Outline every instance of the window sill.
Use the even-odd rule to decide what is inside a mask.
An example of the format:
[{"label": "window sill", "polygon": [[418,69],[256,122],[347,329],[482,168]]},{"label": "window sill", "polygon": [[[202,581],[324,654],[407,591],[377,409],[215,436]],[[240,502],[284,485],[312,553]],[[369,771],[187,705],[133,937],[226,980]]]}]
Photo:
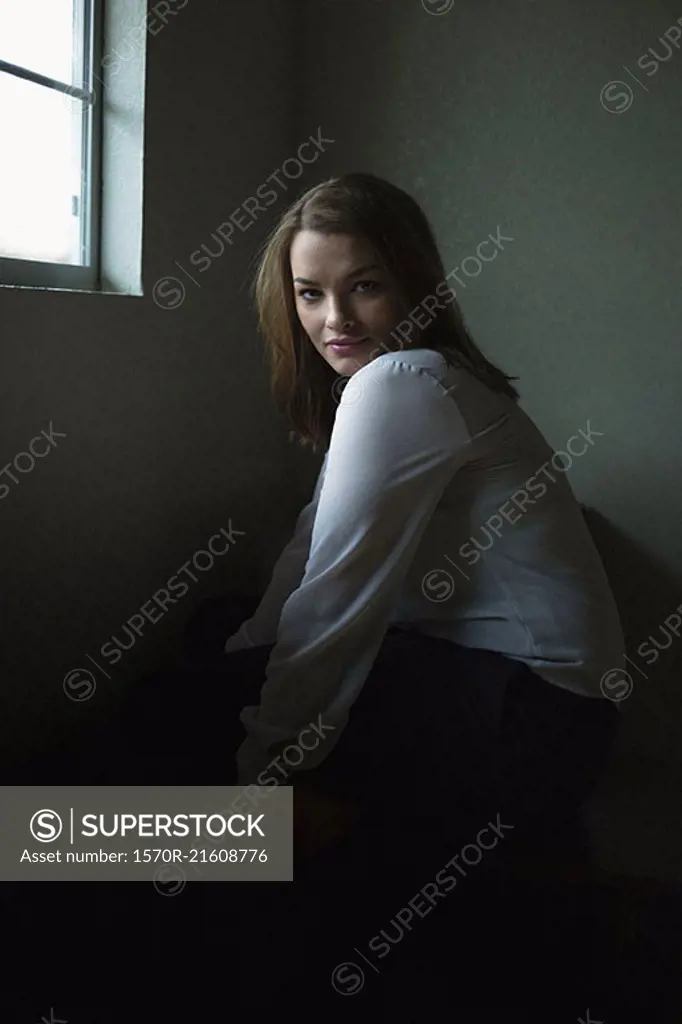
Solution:
[{"label": "window sill", "polygon": [[133,291],[127,292],[120,290],[115,290],[93,289],[69,287],[60,287],[48,285],[8,284],[0,283],[0,289],[19,291],[69,293],[83,295],[96,295],[111,296],[113,295],[132,298],[143,298],[145,294],[141,291]]}]

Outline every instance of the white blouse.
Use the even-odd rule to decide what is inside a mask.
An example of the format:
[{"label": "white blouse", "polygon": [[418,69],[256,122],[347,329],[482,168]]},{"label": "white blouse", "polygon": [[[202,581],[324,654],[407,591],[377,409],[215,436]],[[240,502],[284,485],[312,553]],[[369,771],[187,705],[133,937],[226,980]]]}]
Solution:
[{"label": "white blouse", "polygon": [[589,455],[601,434],[588,423],[567,441],[566,450],[555,454],[527,414],[509,397],[492,391],[466,370],[450,366],[442,354],[425,348],[385,353],[353,374],[342,393],[331,436],[311,502],[300,512],[293,537],[280,557],[258,609],[225,644],[226,652],[273,643],[259,705],[244,708],[240,717],[248,734],[237,755],[240,783],[254,783],[279,749],[312,723],[324,723],[324,736],[300,766],[312,769],[329,755],[342,732],[390,625],[452,640],[464,646],[496,651],[525,664],[550,683],[589,697],[601,698],[600,679],[607,670],[621,666],[625,645],[617,609],[599,556],[566,476],[570,460]]}]

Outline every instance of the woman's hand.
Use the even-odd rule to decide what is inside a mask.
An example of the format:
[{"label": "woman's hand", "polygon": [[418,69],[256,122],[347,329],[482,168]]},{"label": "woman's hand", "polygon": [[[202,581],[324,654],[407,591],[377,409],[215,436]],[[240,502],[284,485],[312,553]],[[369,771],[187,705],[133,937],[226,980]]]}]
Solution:
[{"label": "woman's hand", "polygon": [[359,816],[359,809],[350,802],[328,794],[306,782],[296,781],[293,787],[294,819],[294,848],[296,856],[305,857],[313,856],[331,845],[344,839],[351,831]]}]

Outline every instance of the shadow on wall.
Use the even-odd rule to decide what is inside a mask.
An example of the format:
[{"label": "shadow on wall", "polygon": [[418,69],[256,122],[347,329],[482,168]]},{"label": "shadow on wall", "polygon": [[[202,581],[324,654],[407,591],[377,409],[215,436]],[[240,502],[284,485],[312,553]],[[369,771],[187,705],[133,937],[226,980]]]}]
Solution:
[{"label": "shadow on wall", "polygon": [[626,656],[621,666],[612,666],[623,671],[609,683],[614,698],[621,702],[628,748],[661,760],[680,760],[682,696],[678,682],[682,668],[682,587],[677,579],[593,508],[583,507],[584,515],[608,576],[618,608],[626,642]]}]

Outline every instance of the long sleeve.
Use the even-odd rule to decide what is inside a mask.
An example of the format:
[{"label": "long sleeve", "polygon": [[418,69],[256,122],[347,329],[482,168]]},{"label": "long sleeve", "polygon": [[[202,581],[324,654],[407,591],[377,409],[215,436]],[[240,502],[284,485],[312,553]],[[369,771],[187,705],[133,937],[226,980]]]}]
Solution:
[{"label": "long sleeve", "polygon": [[312,499],[302,510],[297,519],[293,535],[276,562],[267,588],[254,614],[242,623],[240,627],[226,642],[224,650],[228,653],[255,646],[275,644],[277,628],[284,603],[301,581],[309,554],[313,524],[328,456],[327,452],[320,468]]},{"label": "long sleeve", "polygon": [[240,716],[248,735],[237,754],[240,782],[252,782],[268,763],[271,747],[295,740],[300,730],[321,721],[326,737],[306,759],[303,768],[313,768],[331,752],[348,720],[349,712],[364,683],[379,650],[416,548],[449,480],[469,456],[468,438],[455,404],[434,375],[389,357],[369,363],[350,378],[338,407],[327,458],[327,466],[313,527],[310,554],[302,581],[284,604],[258,707],[245,707]]}]

